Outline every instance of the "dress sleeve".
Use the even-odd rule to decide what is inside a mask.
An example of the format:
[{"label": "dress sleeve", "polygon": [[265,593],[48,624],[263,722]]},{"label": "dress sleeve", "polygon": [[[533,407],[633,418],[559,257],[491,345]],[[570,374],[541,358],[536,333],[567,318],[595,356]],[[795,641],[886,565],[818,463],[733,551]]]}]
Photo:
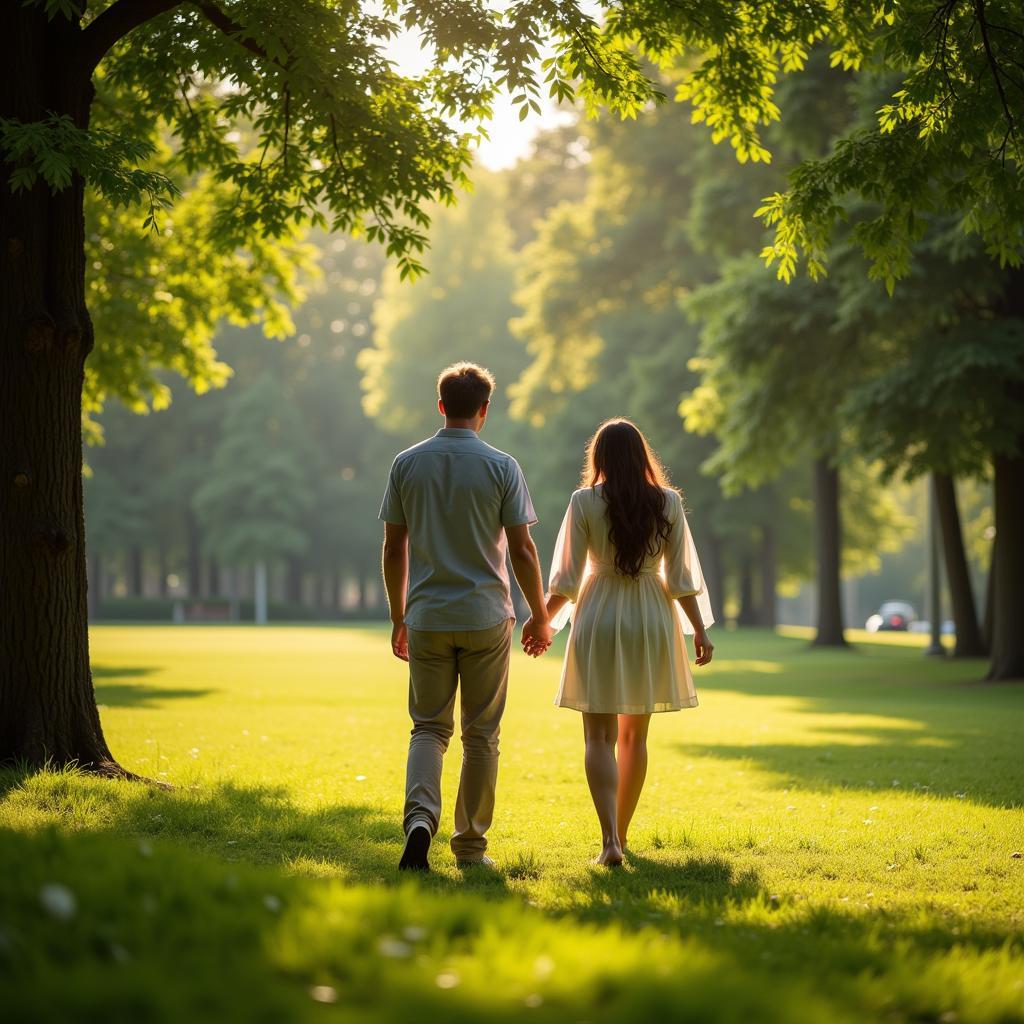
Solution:
[{"label": "dress sleeve", "polygon": [[[707,627],[714,623],[707,587],[679,494],[674,492],[668,501],[675,506],[675,515],[665,547],[663,572],[668,590],[672,599],[688,596],[697,596],[703,624]],[[683,615],[686,632],[693,632],[688,622]]]},{"label": "dress sleeve", "polygon": [[586,568],[589,540],[586,517],[578,498],[575,494],[570,502],[562,522],[556,543],[549,578],[549,592],[566,597],[572,602],[576,601]]}]

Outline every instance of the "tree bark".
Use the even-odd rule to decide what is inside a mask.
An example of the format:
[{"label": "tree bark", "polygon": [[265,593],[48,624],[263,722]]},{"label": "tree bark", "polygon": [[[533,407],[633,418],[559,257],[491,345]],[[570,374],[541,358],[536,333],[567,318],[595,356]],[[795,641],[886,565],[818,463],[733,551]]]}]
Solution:
[{"label": "tree bark", "polygon": [[813,488],[815,508],[815,534],[818,596],[816,636],[812,642],[813,646],[846,647],[843,625],[840,566],[841,562],[841,529],[839,496],[840,488],[839,470],[823,457],[815,460],[813,475]]},{"label": "tree bark", "polygon": [[[0,168],[0,439],[0,706],[0,762],[17,762],[31,766],[76,764],[92,771],[123,775],[104,739],[91,681],[87,619],[87,581],[82,494],[81,402],[85,359],[93,345],[93,328],[85,305],[84,186],[78,175],[60,192],[52,192],[41,180],[30,190],[13,194],[7,185],[8,167]],[[94,88],[75,48],[77,25],[60,15],[48,20],[42,5],[8,4],[3,9],[4,73],[0,78],[0,116],[27,122],[41,121],[50,112],[68,115],[78,128],[87,128]]]},{"label": "tree bark", "polygon": [[763,524],[761,528],[760,568],[761,599],[759,605],[759,625],[774,629],[777,623],[776,606],[777,568],[774,527],[770,524]]},{"label": "tree bark", "polygon": [[1021,437],[1017,455],[996,455],[994,459],[994,505],[998,563],[993,559],[995,573],[993,589],[991,659],[987,679],[991,681],[1004,681],[1024,678],[1024,437]]},{"label": "tree bark", "polygon": [[987,652],[980,628],[963,540],[954,480],[946,474],[934,473],[932,480],[939,522],[943,555],[949,588],[956,633],[954,658],[983,657]]}]

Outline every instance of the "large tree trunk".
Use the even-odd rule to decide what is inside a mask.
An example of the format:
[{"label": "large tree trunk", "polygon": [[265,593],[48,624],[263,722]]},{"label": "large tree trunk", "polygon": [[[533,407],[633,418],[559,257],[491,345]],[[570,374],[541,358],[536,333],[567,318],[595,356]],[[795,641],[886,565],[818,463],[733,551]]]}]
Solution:
[{"label": "large tree trunk", "polygon": [[956,633],[954,657],[980,657],[986,655],[987,650],[981,633],[962,535],[954,481],[951,476],[938,473],[933,475],[933,486],[940,528],[943,556],[950,593]]},{"label": "large tree trunk", "polygon": [[[41,180],[29,191],[12,194],[7,185],[8,167],[0,171],[0,530],[0,762],[70,764],[107,773],[119,773],[103,736],[90,673],[87,622],[87,584],[82,493],[81,401],[85,359],[93,344],[93,328],[85,305],[83,184],[77,174],[67,188],[53,194]],[[59,14],[49,21],[42,5],[7,4],[2,12],[4,72],[0,79],[0,116],[34,123],[51,112],[68,115],[79,128],[87,127],[94,88],[74,49],[75,26]]]},{"label": "large tree trunk", "polygon": [[1020,452],[1014,456],[997,455],[994,460],[994,503],[996,536],[998,547],[998,563],[993,559],[994,580],[992,603],[992,627],[991,660],[987,678],[993,682],[1024,678],[1024,438],[1020,438]]},{"label": "large tree trunk", "polygon": [[813,646],[847,647],[843,629],[840,565],[841,561],[841,533],[839,491],[839,470],[825,458],[818,458],[814,464],[813,487],[815,510],[815,537],[818,599],[817,606],[817,630]]},{"label": "large tree trunk", "polygon": [[776,559],[774,526],[765,523],[761,528],[762,532],[760,550],[760,575],[761,593],[759,607],[759,625],[774,629],[777,623],[776,609],[777,564]]}]

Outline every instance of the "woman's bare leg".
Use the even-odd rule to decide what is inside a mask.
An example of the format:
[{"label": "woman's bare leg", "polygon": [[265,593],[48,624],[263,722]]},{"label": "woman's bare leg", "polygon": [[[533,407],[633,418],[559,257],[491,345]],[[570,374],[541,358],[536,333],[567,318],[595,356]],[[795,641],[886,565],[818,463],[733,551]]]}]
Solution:
[{"label": "woman's bare leg", "polygon": [[645,781],[648,763],[647,736],[651,715],[618,715],[618,763],[619,781],[617,793],[617,830],[622,848],[626,847],[628,829],[638,803]]},{"label": "woman's bare leg", "polygon": [[615,746],[617,735],[617,717],[613,714],[595,714],[583,713],[585,744],[585,767],[587,779],[601,827],[603,848],[597,862],[610,866],[621,864],[623,857],[616,826],[616,804],[618,785],[618,771],[615,756]]}]

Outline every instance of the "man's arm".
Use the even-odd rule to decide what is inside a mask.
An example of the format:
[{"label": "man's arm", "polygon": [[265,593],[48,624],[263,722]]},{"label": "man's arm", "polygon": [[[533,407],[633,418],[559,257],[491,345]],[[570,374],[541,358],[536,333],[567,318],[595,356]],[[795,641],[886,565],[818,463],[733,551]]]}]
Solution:
[{"label": "man's arm", "polygon": [[515,576],[531,610],[531,617],[523,627],[522,643],[527,652],[535,656],[547,649],[551,642],[552,634],[545,602],[539,555],[527,525],[505,527],[511,563]]},{"label": "man's arm", "polygon": [[386,523],[382,559],[382,568],[392,624],[392,648],[394,656],[408,662],[408,646],[407,631],[404,620],[408,578],[408,528],[404,525]]}]

